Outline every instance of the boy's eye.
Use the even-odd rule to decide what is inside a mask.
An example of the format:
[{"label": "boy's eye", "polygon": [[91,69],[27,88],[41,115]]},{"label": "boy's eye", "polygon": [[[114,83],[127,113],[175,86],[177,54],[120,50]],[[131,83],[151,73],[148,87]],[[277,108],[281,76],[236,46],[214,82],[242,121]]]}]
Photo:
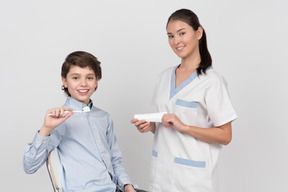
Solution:
[{"label": "boy's eye", "polygon": [[78,77],[72,77],[72,79],[76,79],[77,81]]},{"label": "boy's eye", "polygon": [[95,78],[91,76],[92,77],[88,77],[89,80],[91,80]]}]

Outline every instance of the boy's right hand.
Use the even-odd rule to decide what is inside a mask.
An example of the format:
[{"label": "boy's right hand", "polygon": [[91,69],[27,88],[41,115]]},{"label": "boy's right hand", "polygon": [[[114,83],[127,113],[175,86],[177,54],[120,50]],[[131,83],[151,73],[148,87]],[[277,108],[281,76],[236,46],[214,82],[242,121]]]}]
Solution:
[{"label": "boy's right hand", "polygon": [[153,133],[155,133],[155,122],[148,122],[145,120],[139,120],[135,118],[131,120],[131,124],[132,122],[137,128],[139,132],[144,133],[151,131]]},{"label": "boy's right hand", "polygon": [[[46,114],[43,126],[42,127],[39,132],[40,135],[43,136],[49,136],[52,131],[58,126],[64,122],[66,120],[72,115],[73,115],[73,110],[70,108],[65,108],[61,107],[59,108],[49,109]],[[64,115],[64,111],[71,111],[64,116],[62,115]]]}]

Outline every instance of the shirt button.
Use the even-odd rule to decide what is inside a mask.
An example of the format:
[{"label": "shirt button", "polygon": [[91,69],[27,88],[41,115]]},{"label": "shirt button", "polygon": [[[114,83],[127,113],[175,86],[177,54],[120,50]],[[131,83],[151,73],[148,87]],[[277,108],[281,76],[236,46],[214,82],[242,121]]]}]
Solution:
[{"label": "shirt button", "polygon": [[46,142],[47,141],[43,141],[44,145]]},{"label": "shirt button", "polygon": [[98,143],[100,143],[100,140],[97,140]]}]

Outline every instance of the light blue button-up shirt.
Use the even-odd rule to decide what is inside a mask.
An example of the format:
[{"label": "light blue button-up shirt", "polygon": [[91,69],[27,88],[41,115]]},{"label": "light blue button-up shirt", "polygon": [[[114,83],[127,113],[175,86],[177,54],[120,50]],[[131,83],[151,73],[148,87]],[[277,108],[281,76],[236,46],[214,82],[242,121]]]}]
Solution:
[{"label": "light blue button-up shirt", "polygon": [[[65,191],[72,192],[72,191],[83,192],[115,192],[116,184],[122,191],[125,184],[131,184],[130,178],[129,178],[121,164],[121,153],[114,134],[114,128],[112,120],[108,113],[100,109],[93,106],[92,101],[88,106],[91,108],[90,112],[80,113],[75,113],[62,124],[53,130],[49,137],[41,137],[37,131],[32,143],[27,144],[23,162],[24,169],[26,173],[34,173],[44,164],[47,159],[49,152],[57,147],[64,171],[64,183]],[[75,111],[81,111],[87,105],[72,98],[68,97],[64,107],[67,108],[71,108]]]}]

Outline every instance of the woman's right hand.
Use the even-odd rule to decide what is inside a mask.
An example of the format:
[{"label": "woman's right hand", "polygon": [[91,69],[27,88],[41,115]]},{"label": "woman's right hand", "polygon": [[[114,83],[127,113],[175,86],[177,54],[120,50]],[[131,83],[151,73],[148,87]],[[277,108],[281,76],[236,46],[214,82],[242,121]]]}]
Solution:
[{"label": "woman's right hand", "polygon": [[153,133],[155,133],[155,122],[148,122],[145,120],[139,120],[135,118],[131,120],[131,124],[132,122],[137,128],[139,132],[144,133],[151,131]]},{"label": "woman's right hand", "polygon": [[[44,123],[42,127],[39,132],[40,135],[43,136],[49,136],[52,131],[58,126],[68,119],[72,114],[73,116],[73,110],[70,108],[66,108],[61,107],[57,108],[49,109],[46,114],[45,117]],[[69,113],[65,113],[65,111],[69,111]]]}]

